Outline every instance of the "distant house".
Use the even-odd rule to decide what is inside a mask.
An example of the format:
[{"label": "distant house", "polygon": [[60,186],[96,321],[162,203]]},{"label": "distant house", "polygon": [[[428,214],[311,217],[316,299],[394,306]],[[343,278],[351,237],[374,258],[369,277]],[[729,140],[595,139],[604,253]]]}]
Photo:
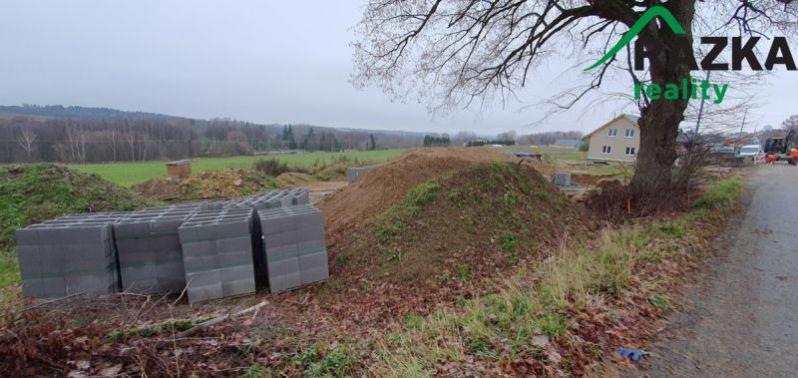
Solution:
[{"label": "distant house", "polygon": [[626,114],[622,114],[592,132],[585,137],[589,139],[589,148],[587,156],[589,160],[604,161],[611,161],[634,162],[639,151],[640,141],[640,132],[638,124],[639,117]]},{"label": "distant house", "polygon": [[577,139],[558,139],[549,147],[566,148],[571,148],[575,149],[579,148],[581,141]]}]

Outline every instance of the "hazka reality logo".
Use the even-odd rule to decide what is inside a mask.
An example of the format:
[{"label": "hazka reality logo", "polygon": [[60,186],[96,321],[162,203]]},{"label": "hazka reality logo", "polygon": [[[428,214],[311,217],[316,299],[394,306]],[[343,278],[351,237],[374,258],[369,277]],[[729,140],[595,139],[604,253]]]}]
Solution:
[{"label": "hazka reality logo", "polygon": [[[777,65],[783,65],[787,70],[796,71],[796,65],[785,37],[781,36],[772,39],[770,48],[763,65],[754,50],[761,37],[750,37],[744,42],[742,37],[710,37],[700,37],[701,44],[713,46],[700,62],[700,69],[706,71],[741,71],[745,60],[750,69],[755,71],[772,70]],[[634,89],[634,99],[640,99],[644,93],[650,100],[678,100],[697,99],[712,100],[717,104],[723,103],[729,88],[729,83],[712,83],[707,80],[691,79],[684,79],[679,83],[652,84],[636,83]],[[642,32],[645,27],[659,16],[675,35],[683,35],[687,33],[669,10],[662,6],[655,6],[648,9],[624,36],[600,59],[584,71],[590,71],[605,64]],[[645,58],[651,59],[659,54],[663,47],[661,42],[641,36],[637,38],[634,48],[634,71],[645,71]],[[694,71],[699,70],[699,65],[692,51],[676,51],[674,62],[684,64]],[[716,61],[729,45],[731,39],[731,64]]]}]

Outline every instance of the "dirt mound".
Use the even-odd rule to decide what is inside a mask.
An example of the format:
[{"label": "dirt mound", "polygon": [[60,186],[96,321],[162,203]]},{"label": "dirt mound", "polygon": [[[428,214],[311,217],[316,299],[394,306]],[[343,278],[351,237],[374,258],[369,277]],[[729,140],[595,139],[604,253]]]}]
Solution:
[{"label": "dirt mound", "polygon": [[126,189],[104,180],[97,175],[75,172],[64,166],[51,164],[36,164],[30,165],[11,166],[0,168],[0,243],[0,250],[9,249],[13,243],[14,229],[62,215],[70,214],[116,210],[133,210],[148,205],[146,200]]},{"label": "dirt mound", "polygon": [[132,186],[134,191],[146,197],[165,202],[240,197],[252,195],[262,191],[278,187],[274,179],[258,171],[243,169],[226,169],[214,171],[205,171],[183,180],[168,177],[154,179]]},{"label": "dirt mound", "polygon": [[442,275],[452,277],[465,274],[463,268],[471,275],[486,275],[496,268],[514,265],[523,259],[538,257],[541,252],[559,243],[565,235],[578,235],[586,231],[590,223],[584,210],[570,201],[531,167],[507,163],[482,163],[418,185],[411,189],[403,201],[378,216],[370,225],[372,233],[364,235],[366,248],[352,251],[353,259],[364,257],[371,264],[382,265],[377,269],[383,278],[395,279],[397,283],[424,280]]},{"label": "dirt mound", "polygon": [[421,183],[446,173],[464,169],[478,162],[509,161],[518,161],[506,152],[500,152],[493,148],[426,148],[409,150],[397,159],[378,168],[364,175],[361,179],[321,201],[318,206],[324,213],[328,234],[346,233],[370,220],[393,205],[402,201],[410,189]]},{"label": "dirt mound", "polygon": [[[422,313],[453,303],[459,298],[467,298],[476,293],[496,290],[495,285],[519,266],[532,265],[545,258],[565,240],[580,240],[590,233],[593,223],[584,207],[569,200],[532,167],[511,162],[465,163],[461,160],[443,159],[451,164],[444,166],[451,169],[457,164],[464,164],[465,168],[447,172],[414,186],[398,201],[362,227],[351,231],[330,249],[331,276],[343,290],[348,304],[346,308],[332,306],[332,311],[344,318],[355,315],[347,311],[357,311],[357,318],[367,321],[411,312]],[[352,290],[360,292],[351,297]]]}]

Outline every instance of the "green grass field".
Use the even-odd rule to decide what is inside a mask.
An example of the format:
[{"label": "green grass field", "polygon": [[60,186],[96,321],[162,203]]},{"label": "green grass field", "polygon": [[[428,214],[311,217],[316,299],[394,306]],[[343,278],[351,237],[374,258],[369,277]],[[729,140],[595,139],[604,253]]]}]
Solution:
[{"label": "green grass field", "polygon": [[[127,187],[155,178],[165,176],[166,172],[165,161],[148,161],[146,162],[135,162],[70,165],[70,168],[83,172],[97,174],[103,178],[119,185]],[[303,167],[312,165],[316,162],[322,162],[343,156],[364,162],[373,163],[383,162],[397,157],[402,154],[404,150],[397,149],[395,150],[365,151],[336,153],[318,152],[274,156],[279,160],[286,163],[290,166]],[[199,158],[192,159],[192,173],[212,170],[218,170],[228,168],[251,168],[255,161],[266,158],[271,156],[235,156],[237,157]]]},{"label": "green grass field", "polygon": [[532,151],[540,153],[547,154],[554,158],[559,160],[570,161],[587,161],[587,153],[578,151],[574,149],[567,148],[545,147],[541,147],[539,146],[530,148]]}]

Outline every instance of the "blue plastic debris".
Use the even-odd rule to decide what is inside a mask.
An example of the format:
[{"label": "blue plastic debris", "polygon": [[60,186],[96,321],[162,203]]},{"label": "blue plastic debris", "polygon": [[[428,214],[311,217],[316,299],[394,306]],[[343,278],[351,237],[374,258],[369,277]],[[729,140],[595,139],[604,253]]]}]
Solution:
[{"label": "blue plastic debris", "polygon": [[625,358],[626,358],[634,362],[638,362],[642,357],[649,354],[648,352],[642,350],[631,348],[622,348],[617,349],[618,354]]}]

